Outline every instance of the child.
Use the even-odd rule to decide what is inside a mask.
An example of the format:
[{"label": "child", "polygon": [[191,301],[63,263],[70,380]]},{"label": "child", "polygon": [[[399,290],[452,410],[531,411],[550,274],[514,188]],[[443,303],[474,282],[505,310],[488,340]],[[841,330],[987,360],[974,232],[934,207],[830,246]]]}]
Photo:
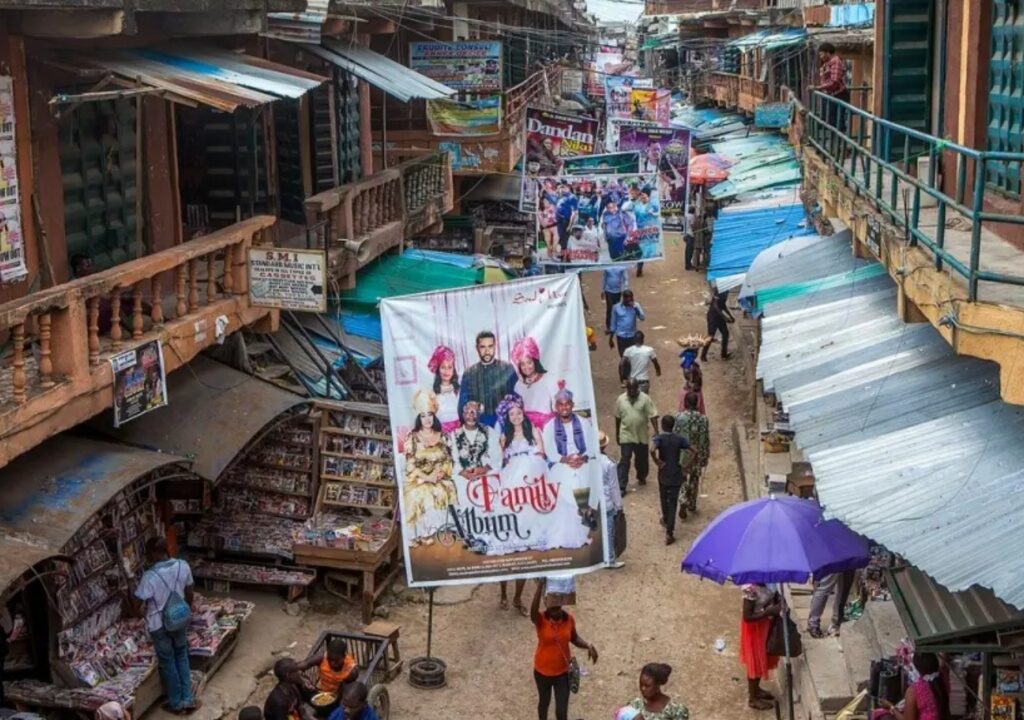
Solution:
[{"label": "child", "polygon": [[687,439],[672,432],[675,421],[673,415],[666,415],[661,418],[661,432],[652,439],[650,454],[658,468],[658,477],[662,514],[662,525],[666,533],[666,546],[674,543],[675,514],[683,484],[683,466],[688,465],[692,453]]},{"label": "child", "polygon": [[[321,693],[328,693],[340,699],[343,688],[346,684],[356,681],[358,677],[359,669],[352,655],[347,653],[347,644],[342,638],[335,638],[329,642],[326,653],[320,656],[310,658],[300,665],[301,671],[318,665],[319,675],[316,690]],[[321,717],[335,709],[338,705],[332,704],[317,709],[317,714]]]},{"label": "child", "polygon": [[374,708],[367,704],[368,696],[368,690],[366,685],[358,680],[346,685],[341,698],[341,706],[331,714],[328,720],[380,720]]}]

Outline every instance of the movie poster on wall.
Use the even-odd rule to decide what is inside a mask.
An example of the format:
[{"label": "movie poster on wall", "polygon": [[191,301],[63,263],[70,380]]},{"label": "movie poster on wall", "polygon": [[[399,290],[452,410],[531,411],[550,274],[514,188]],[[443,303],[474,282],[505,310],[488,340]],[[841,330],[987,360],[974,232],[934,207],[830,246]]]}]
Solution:
[{"label": "movie poster on wall", "polygon": [[520,281],[384,299],[381,308],[388,403],[393,432],[407,580],[410,587],[468,583],[593,570],[602,566],[606,542],[596,412],[579,279],[576,274],[542,276]]},{"label": "movie poster on wall", "polygon": [[565,266],[587,266],[655,260],[663,258],[663,242],[657,174],[640,174],[630,175],[584,175],[541,178],[540,208],[536,213],[537,240],[536,245],[538,263]]},{"label": "movie poster on wall", "polygon": [[410,42],[410,68],[456,91],[474,93],[500,92],[503,87],[502,56],[502,43],[498,41],[460,41],[456,42]]},{"label": "movie poster on wall", "polygon": [[660,127],[641,122],[615,121],[618,128],[617,148],[621,151],[638,151],[645,171],[657,173],[663,227],[667,230],[681,230],[687,208],[689,181],[688,171],[691,137],[689,129]]},{"label": "movie poster on wall", "polygon": [[534,212],[537,208],[537,178],[558,175],[563,174],[563,158],[594,154],[598,128],[598,120],[592,118],[566,114],[529,107],[525,109],[523,168],[519,209],[523,212]]}]

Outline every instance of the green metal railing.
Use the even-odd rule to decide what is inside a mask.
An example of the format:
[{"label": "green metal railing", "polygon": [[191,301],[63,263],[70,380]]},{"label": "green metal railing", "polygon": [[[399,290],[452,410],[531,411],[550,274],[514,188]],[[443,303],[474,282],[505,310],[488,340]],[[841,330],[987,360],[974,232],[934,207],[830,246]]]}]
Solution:
[{"label": "green metal railing", "polygon": [[[1024,276],[980,270],[983,223],[1024,225],[1024,216],[995,213],[985,210],[986,168],[992,164],[1024,165],[1024,154],[974,150],[883,119],[831,96],[814,91],[806,118],[806,140],[821,153],[848,182],[874,199],[880,209],[906,231],[908,242],[926,247],[934,255],[936,269],[951,268],[966,279],[970,301],[977,300],[979,281],[1024,286]],[[970,260],[965,264],[945,248],[946,222],[951,211],[971,223]],[[936,228],[924,230],[920,227],[922,200],[926,196],[937,204]],[[936,183],[940,161],[948,169],[956,172],[955,192],[952,198]],[[928,158],[927,178],[916,177],[919,158]],[[899,203],[901,189],[905,195],[902,210]],[[858,126],[852,134],[848,129],[854,124]]]}]

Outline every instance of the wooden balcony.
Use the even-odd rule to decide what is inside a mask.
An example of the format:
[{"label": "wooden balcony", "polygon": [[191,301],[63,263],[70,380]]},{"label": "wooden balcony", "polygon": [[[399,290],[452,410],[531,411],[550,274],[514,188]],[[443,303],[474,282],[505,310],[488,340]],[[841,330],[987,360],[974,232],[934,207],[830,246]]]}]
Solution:
[{"label": "wooden balcony", "polygon": [[562,69],[560,65],[551,65],[535,73],[519,84],[505,91],[503,96],[502,131],[492,136],[450,137],[435,136],[428,128],[402,131],[389,130],[386,134],[386,148],[384,133],[375,130],[373,137],[376,155],[386,152],[389,165],[422,156],[428,153],[458,146],[460,159],[451,169],[458,175],[477,175],[512,172],[522,153],[522,132],[525,107],[560,89]]},{"label": "wooden balcony", "polygon": [[769,94],[767,83],[750,77],[724,72],[713,72],[708,75],[701,92],[704,98],[725,107],[734,108],[747,113],[753,113],[757,105],[767,101]]},{"label": "wooden balcony", "polygon": [[216,318],[227,317],[227,334],[267,318],[269,327],[277,320],[276,312],[248,306],[247,247],[260,241],[275,218],[258,216],[170,249],[0,305],[0,333],[10,336],[11,351],[0,371],[0,467],[50,437],[68,429],[113,406],[112,373],[108,358],[153,338],[162,339],[166,371],[176,369],[216,342]]},{"label": "wooden balcony", "polygon": [[452,209],[454,201],[452,172],[448,152],[435,152],[410,160],[357,182],[324,192],[306,200],[307,224],[318,246],[327,249],[330,276],[344,288],[355,287],[356,271],[389,250],[402,247],[407,238],[424,232],[440,222],[442,215]]}]

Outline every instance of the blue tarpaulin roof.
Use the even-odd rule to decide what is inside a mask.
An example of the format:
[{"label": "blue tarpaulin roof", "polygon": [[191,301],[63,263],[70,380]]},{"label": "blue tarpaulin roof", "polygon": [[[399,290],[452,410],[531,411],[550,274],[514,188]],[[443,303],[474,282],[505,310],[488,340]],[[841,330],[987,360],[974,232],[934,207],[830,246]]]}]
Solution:
[{"label": "blue tarpaulin roof", "polygon": [[711,258],[707,274],[709,281],[745,273],[759,253],[766,248],[790,238],[813,234],[814,229],[806,219],[803,205],[790,193],[767,206],[756,200],[738,203],[722,211],[713,228]]}]

